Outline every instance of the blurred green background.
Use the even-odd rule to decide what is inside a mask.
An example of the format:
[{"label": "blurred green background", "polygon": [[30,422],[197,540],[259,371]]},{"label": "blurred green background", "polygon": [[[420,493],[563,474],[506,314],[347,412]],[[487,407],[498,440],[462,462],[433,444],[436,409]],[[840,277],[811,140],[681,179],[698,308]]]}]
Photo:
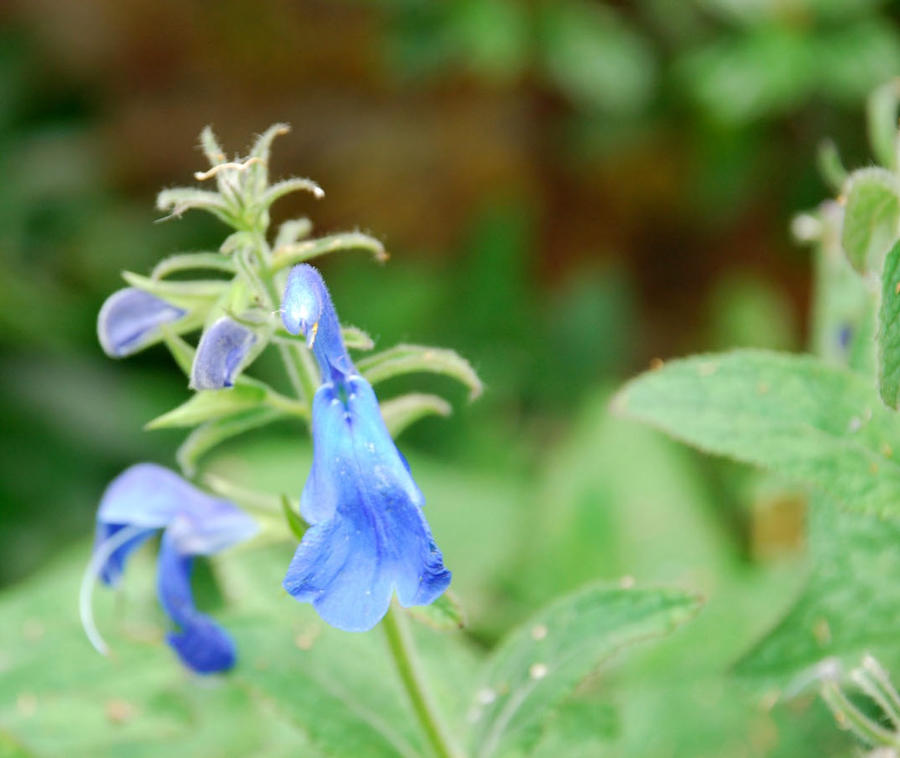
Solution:
[{"label": "blurred green background", "polygon": [[[121,363],[105,359],[94,336],[96,313],[125,268],[144,273],[166,252],[217,248],[226,230],[200,214],[160,224],[152,203],[159,187],[186,183],[202,162],[196,135],[208,123],[234,153],[273,121],[288,121],[294,130],[275,144],[273,175],[310,175],[326,189],[325,199],[289,198],[276,207],[280,218],[310,214],[319,233],[359,228],[382,239],[392,256],[385,268],[357,256],[322,262],[343,320],[366,329],[382,347],[401,341],[446,345],[470,358],[488,387],[484,397],[469,407],[457,387],[434,384],[460,401],[453,418],[422,420],[400,440],[421,475],[435,530],[472,618],[471,638],[487,644],[535,604],[593,577],[631,576],[701,588],[711,596],[704,623],[719,635],[703,663],[715,677],[786,609],[802,577],[802,497],[740,468],[705,460],[606,414],[608,391],[656,358],[739,345],[802,349],[810,291],[810,255],[788,239],[789,218],[827,195],[815,169],[816,144],[825,136],[836,139],[849,166],[869,162],[862,116],[867,92],[900,70],[900,7],[875,0],[561,0],[335,1],[13,0],[0,7],[0,414],[3,428],[0,479],[0,584],[18,583],[66,546],[85,542],[105,482],[137,459],[170,463],[180,434],[140,431],[143,424],[187,397],[184,380],[161,347]],[[630,742],[625,755],[795,755],[793,744],[770,722],[747,721],[737,707],[714,724],[692,721],[689,752]],[[212,466],[247,468],[247,478],[301,488],[307,465],[300,429],[286,427],[226,450]],[[646,683],[627,702],[646,721],[666,705]],[[808,702],[798,721],[822,727],[824,710]],[[718,683],[699,698],[715,702]]]}]

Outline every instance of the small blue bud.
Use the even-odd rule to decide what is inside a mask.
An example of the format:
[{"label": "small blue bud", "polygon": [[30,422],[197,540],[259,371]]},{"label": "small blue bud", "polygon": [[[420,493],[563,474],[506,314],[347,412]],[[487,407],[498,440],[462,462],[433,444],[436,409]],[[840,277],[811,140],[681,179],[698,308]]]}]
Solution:
[{"label": "small blue bud", "polygon": [[242,368],[251,349],[257,340],[256,334],[250,329],[227,317],[222,317],[212,324],[203,334],[199,342],[192,367],[189,386],[196,390],[211,390],[227,388],[233,386],[234,380]]},{"label": "small blue bud", "polygon": [[161,325],[172,323],[182,318],[187,312],[153,295],[135,288],[125,288],[114,293],[106,300],[99,313],[97,325],[98,338],[105,353],[111,357],[124,357],[139,351],[159,338]]},{"label": "small blue bud", "polygon": [[356,371],[344,344],[337,315],[327,288],[318,270],[306,263],[293,267],[289,274],[282,303],[282,322],[289,333],[304,335],[319,364],[324,381],[339,380]]}]

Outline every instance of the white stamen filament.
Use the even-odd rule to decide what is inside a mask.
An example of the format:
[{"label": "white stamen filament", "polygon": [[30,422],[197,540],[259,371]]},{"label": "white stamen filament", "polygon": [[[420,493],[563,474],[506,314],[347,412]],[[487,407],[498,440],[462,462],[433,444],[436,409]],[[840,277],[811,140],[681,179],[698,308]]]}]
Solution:
[{"label": "white stamen filament", "polygon": [[254,164],[263,163],[259,157],[252,157],[242,163],[234,162],[221,163],[204,172],[197,171],[194,175],[196,180],[201,181],[207,180],[215,176],[222,170],[229,170],[244,171]]},{"label": "white stamen filament", "polygon": [[102,568],[117,549],[147,529],[147,527],[129,526],[123,528],[101,543],[93,554],[82,578],[79,595],[79,613],[81,622],[88,639],[96,650],[103,655],[109,655],[109,648],[101,636],[96,626],[93,614],[92,601],[93,591]]}]

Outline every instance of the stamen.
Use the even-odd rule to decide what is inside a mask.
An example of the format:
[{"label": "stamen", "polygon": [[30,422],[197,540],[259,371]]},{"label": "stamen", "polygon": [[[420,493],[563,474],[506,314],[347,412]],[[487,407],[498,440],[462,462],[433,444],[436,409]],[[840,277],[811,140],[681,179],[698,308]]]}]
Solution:
[{"label": "stamen", "polygon": [[220,163],[206,171],[202,172],[199,171],[194,174],[196,180],[201,181],[207,180],[215,176],[222,170],[230,169],[240,171],[244,171],[252,165],[263,162],[260,157],[252,157],[242,163],[236,162],[232,162]]},{"label": "stamen", "polygon": [[79,613],[81,622],[88,639],[96,650],[103,655],[109,655],[109,648],[101,636],[96,626],[93,615],[92,602],[93,591],[103,567],[116,550],[141,533],[147,530],[147,527],[128,526],[123,528],[107,539],[102,542],[92,556],[83,576],[79,594]]},{"label": "stamen", "polygon": [[319,323],[317,320],[312,326],[309,333],[307,343],[308,348],[311,349],[313,348],[319,327]]}]

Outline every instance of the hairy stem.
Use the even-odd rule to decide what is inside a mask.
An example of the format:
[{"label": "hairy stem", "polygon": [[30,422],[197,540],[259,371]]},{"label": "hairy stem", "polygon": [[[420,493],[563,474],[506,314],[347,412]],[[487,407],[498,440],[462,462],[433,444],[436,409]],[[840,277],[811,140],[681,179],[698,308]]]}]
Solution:
[{"label": "hairy stem", "polygon": [[417,660],[413,641],[406,619],[396,606],[392,606],[382,621],[382,625],[399,675],[418,719],[436,755],[440,758],[462,758],[462,753],[455,744],[434,703]]}]

